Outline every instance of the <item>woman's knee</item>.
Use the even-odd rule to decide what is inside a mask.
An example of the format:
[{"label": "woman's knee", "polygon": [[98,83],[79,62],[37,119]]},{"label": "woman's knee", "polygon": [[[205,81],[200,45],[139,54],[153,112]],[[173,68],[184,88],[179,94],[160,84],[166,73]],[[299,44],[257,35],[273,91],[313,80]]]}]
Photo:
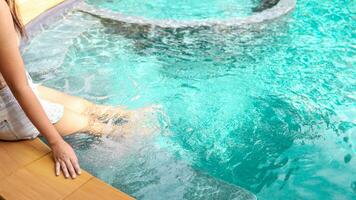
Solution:
[{"label": "woman's knee", "polygon": [[62,118],[55,124],[54,125],[60,134],[63,136],[71,134],[84,130],[90,123],[90,118],[84,115],[82,115],[72,111],[72,110],[65,108],[64,111]]},{"label": "woman's knee", "polygon": [[86,113],[84,112],[91,108],[94,104],[86,100],[79,97],[75,97],[73,96],[69,102],[64,105],[64,106],[73,111],[79,114]]}]

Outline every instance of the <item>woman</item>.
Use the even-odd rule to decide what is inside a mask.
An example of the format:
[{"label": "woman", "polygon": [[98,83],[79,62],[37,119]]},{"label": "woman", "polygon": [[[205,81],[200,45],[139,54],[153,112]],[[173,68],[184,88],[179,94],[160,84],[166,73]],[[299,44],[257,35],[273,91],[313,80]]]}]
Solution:
[{"label": "woman", "polygon": [[32,139],[41,134],[47,139],[49,145],[53,152],[53,156],[55,164],[55,172],[57,176],[62,172],[67,179],[70,176],[74,178],[81,173],[80,167],[76,155],[71,146],[62,139],[63,136],[80,131],[96,134],[100,134],[106,126],[104,118],[121,110],[103,106],[99,106],[80,98],[70,96],[49,88],[33,84],[31,79],[25,70],[23,61],[20,54],[18,46],[19,46],[20,36],[24,36],[25,32],[16,10],[15,0],[0,0],[0,140],[15,140]]}]

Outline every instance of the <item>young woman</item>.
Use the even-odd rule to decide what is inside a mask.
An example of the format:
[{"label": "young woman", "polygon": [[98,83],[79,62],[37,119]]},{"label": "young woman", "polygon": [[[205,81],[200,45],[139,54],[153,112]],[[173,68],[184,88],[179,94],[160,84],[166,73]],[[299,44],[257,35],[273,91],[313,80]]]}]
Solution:
[{"label": "young woman", "polygon": [[80,167],[76,155],[71,146],[62,139],[63,136],[77,132],[88,132],[94,134],[101,134],[107,125],[103,119],[117,114],[123,116],[123,111],[117,108],[96,105],[90,102],[80,98],[67,95],[58,91],[42,86],[35,85],[26,71],[19,50],[19,45],[20,37],[25,35],[25,31],[16,10],[15,0],[0,0],[0,140],[14,141],[34,138],[41,134],[46,138],[52,151],[55,164],[55,172],[57,176],[62,172],[67,179],[70,176],[74,178],[81,173]]}]

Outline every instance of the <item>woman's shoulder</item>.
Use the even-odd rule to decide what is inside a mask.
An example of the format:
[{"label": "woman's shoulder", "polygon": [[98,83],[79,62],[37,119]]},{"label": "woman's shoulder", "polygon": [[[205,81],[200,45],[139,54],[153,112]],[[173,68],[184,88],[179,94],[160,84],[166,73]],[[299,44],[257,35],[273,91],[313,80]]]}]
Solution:
[{"label": "woman's shoulder", "polygon": [[0,0],[0,25],[7,23],[5,24],[8,24],[10,20],[11,23],[12,21],[12,17],[9,6],[7,4],[4,0]]},{"label": "woman's shoulder", "polygon": [[8,5],[4,0],[0,0],[0,10],[2,15],[4,12],[10,12],[9,6]]},{"label": "woman's shoulder", "polygon": [[14,26],[11,13],[9,8],[7,4],[4,0],[0,0],[0,32],[2,32],[8,30],[12,27]]},{"label": "woman's shoulder", "polygon": [[12,17],[8,4],[3,0],[0,0],[0,21],[8,21],[13,18]]}]

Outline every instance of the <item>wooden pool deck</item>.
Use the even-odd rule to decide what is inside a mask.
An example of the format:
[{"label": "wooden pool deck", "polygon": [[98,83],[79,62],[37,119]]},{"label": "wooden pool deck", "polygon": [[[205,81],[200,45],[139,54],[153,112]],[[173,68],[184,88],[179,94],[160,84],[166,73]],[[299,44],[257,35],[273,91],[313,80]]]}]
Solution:
[{"label": "wooden pool deck", "polygon": [[51,155],[51,151],[48,146],[44,144],[39,138],[31,141],[9,142],[0,142],[0,194],[4,200],[53,200],[57,199],[74,200],[79,200],[83,199],[88,200],[127,200],[133,198],[96,178],[87,172],[83,170],[82,174],[76,179],[66,179],[62,176],[55,177],[54,172],[54,166]]},{"label": "wooden pool deck", "polygon": [[[93,176],[84,170],[80,176],[75,179],[66,179],[62,176],[55,177],[54,172],[54,164],[52,160],[50,148],[39,139],[30,141],[8,142],[0,141],[0,200],[54,200],[58,199],[73,200],[130,200],[134,198],[114,188]],[[20,11],[23,17],[24,23],[28,23],[45,11],[63,2],[63,0],[19,0]]]}]

